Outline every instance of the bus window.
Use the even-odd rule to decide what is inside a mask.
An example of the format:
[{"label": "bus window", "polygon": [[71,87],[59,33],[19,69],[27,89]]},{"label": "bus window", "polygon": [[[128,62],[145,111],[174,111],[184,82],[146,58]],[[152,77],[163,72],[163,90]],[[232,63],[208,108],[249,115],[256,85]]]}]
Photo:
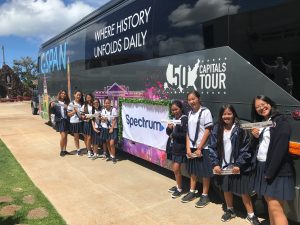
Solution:
[{"label": "bus window", "polygon": [[[235,0],[234,3],[240,7],[237,13],[230,15],[229,22],[229,46],[237,52],[282,88],[299,100],[300,98],[300,89],[295,88],[300,85],[300,80],[298,75],[300,72],[300,29],[299,25],[300,21],[300,16],[298,10],[300,6],[300,1],[284,1],[280,0],[268,1],[261,1],[255,0],[253,4],[247,4],[247,1]],[[281,15],[288,15],[290,16],[284,17]],[[224,19],[223,24],[227,24]]]}]

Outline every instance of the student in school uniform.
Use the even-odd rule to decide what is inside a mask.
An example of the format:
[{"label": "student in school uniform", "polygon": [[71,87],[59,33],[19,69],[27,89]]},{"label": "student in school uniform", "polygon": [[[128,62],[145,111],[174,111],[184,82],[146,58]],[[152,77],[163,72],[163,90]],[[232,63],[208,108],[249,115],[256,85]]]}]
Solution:
[{"label": "student in school uniform", "polygon": [[188,116],[188,131],[186,140],[187,156],[188,157],[186,165],[187,171],[190,175],[190,190],[180,201],[184,203],[189,202],[196,198],[197,191],[196,188],[197,177],[202,177],[202,183],[203,187],[202,194],[199,201],[195,205],[195,207],[201,208],[206,206],[210,201],[208,195],[210,184],[210,178],[213,176],[211,162],[209,156],[209,152],[207,143],[213,124],[212,116],[209,109],[201,105],[200,94],[196,91],[192,91],[187,95],[188,99],[188,103],[192,109]]},{"label": "student in school uniform", "polygon": [[275,102],[268,97],[263,95],[260,95],[255,97],[252,103],[252,122],[272,121],[274,126],[263,128],[252,128],[253,141],[252,144],[254,153],[253,163],[256,163],[256,168],[254,178],[254,189],[257,194],[264,197],[267,202],[270,222],[271,225],[288,225],[288,221],[285,215],[283,206],[285,201],[294,199],[295,195],[295,191],[294,187],[295,183],[295,175],[293,162],[289,153],[289,144],[291,132],[290,126],[286,117],[277,111]]},{"label": "student in school uniform", "polygon": [[77,155],[80,156],[81,154],[80,146],[79,141],[79,134],[82,133],[82,116],[80,110],[83,104],[82,92],[80,90],[76,90],[74,93],[74,101],[70,102],[67,109],[68,111],[68,115],[70,118],[70,123],[69,130],[71,134],[72,132],[74,136],[74,140],[77,151]]},{"label": "student in school uniform", "polygon": [[67,115],[67,107],[70,102],[69,96],[65,90],[60,90],[57,95],[57,100],[51,103],[51,107],[55,115],[55,119],[56,123],[55,124],[55,128],[58,133],[59,131],[61,136],[60,143],[60,156],[62,157],[70,153],[66,151],[67,142],[67,138],[69,127],[69,121]]},{"label": "student in school uniform", "polygon": [[178,184],[167,191],[172,194],[172,198],[176,198],[181,196],[182,192],[182,184],[181,165],[186,162],[186,136],[187,132],[188,120],[187,116],[183,114],[183,106],[182,102],[178,100],[174,100],[171,104],[171,111],[173,116],[175,120],[180,120],[182,124],[168,124],[167,129],[166,127],[166,132],[169,137],[168,144],[171,150],[172,162],[172,168],[175,176],[176,184]]},{"label": "student in school uniform", "polygon": [[93,130],[92,126],[92,122],[91,118],[88,117],[88,115],[92,115],[93,109],[93,102],[94,98],[92,94],[86,94],[85,99],[84,105],[82,106],[81,110],[83,122],[83,129],[84,141],[87,151],[87,155],[89,158],[93,157],[92,149],[91,148],[92,130]]},{"label": "student in school uniform", "polygon": [[101,107],[99,99],[95,99],[93,102],[93,110],[92,114],[96,115],[95,116],[92,121],[92,125],[93,129],[92,134],[93,155],[92,159],[94,160],[99,157],[98,152],[98,147],[103,144],[102,136],[101,117]]},{"label": "student in school uniform", "polygon": [[[226,204],[226,208],[225,213],[221,216],[221,221],[226,222],[235,217],[236,215],[233,206],[233,193],[240,194],[247,212],[247,221],[253,225],[259,225],[260,223],[254,213],[253,207],[249,193],[254,190],[251,190],[251,157],[252,155],[249,148],[250,146],[250,134],[241,128],[236,111],[232,105],[224,105],[220,108],[218,122],[214,127],[209,139],[209,148],[213,171],[216,175],[214,178],[217,186],[223,191]],[[233,174],[231,175],[221,175],[222,169],[231,169]]]},{"label": "student in school uniform", "polygon": [[111,105],[111,100],[107,97],[104,102],[104,108],[102,109],[101,116],[101,124],[103,133],[102,138],[104,142],[103,145],[103,150],[105,155],[108,148],[109,154],[109,155],[106,160],[107,161],[111,161],[115,164],[117,161],[115,156],[116,152],[115,144],[116,144],[118,139],[117,118],[118,114],[117,110],[113,107]]}]

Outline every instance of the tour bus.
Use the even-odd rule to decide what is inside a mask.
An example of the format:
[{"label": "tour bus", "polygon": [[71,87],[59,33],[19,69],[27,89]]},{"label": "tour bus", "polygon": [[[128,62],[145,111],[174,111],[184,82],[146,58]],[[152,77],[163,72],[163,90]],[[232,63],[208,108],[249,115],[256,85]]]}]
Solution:
[{"label": "tour bus", "polygon": [[73,91],[79,89],[86,93],[92,93],[102,102],[107,95],[113,100],[112,104],[119,109],[120,148],[124,151],[164,167],[168,167],[165,148],[166,139],[165,130],[166,125],[160,120],[169,117],[169,100],[176,99],[186,100],[187,93],[196,89],[201,95],[202,104],[210,109],[215,120],[221,104],[232,104],[236,109],[241,120],[250,121],[252,99],[261,93],[272,98],[278,105],[279,110],[288,117],[292,128],[292,134],[290,144],[290,152],[293,156],[296,170],[296,195],[295,200],[287,203],[284,208],[289,219],[300,222],[300,163],[297,159],[300,154],[300,88],[300,40],[300,1],[292,0],[215,0],[112,0],[61,33],[41,45],[38,57],[39,73],[39,113],[45,118],[49,118],[48,111],[49,103],[61,89],[65,89],[73,98]]}]

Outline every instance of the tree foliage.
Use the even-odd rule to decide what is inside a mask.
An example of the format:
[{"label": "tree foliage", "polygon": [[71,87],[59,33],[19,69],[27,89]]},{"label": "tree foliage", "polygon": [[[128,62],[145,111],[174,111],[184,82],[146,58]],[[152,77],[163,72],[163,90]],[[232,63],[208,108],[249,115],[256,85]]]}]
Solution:
[{"label": "tree foliage", "polygon": [[35,88],[34,82],[32,81],[36,79],[37,71],[37,63],[30,57],[23,57],[19,60],[14,60],[13,63],[13,68],[12,68],[14,72],[20,79],[24,86],[25,90],[29,90]]}]

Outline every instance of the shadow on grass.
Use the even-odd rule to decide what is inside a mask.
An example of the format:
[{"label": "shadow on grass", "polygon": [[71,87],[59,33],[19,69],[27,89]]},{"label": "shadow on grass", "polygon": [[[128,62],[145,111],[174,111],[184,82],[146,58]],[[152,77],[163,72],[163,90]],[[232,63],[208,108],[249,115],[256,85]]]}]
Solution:
[{"label": "shadow on grass", "polygon": [[20,218],[15,216],[11,216],[9,217],[0,217],[0,225],[11,225],[20,224]]}]

